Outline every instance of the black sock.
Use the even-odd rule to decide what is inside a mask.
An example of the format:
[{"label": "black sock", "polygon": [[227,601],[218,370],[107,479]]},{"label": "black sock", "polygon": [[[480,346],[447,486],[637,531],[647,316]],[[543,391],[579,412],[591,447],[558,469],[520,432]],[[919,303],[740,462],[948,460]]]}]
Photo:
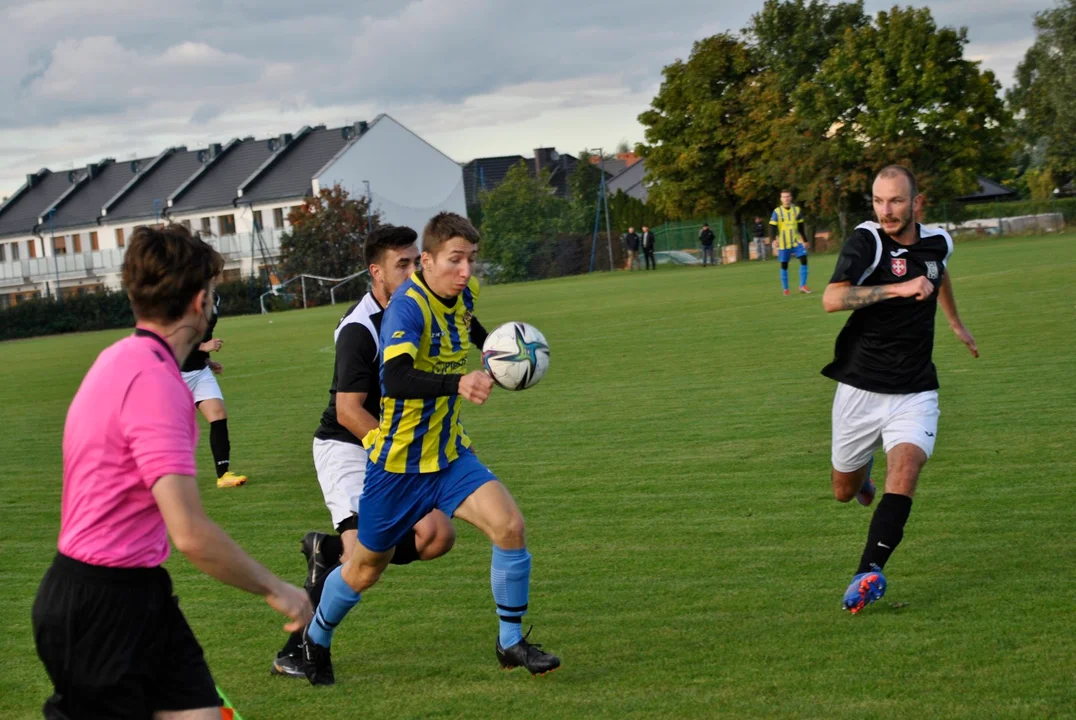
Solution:
[{"label": "black sock", "polygon": [[903,538],[904,526],[909,516],[913,500],[908,496],[890,493],[886,493],[882,497],[873,515],[869,529],[867,541],[856,574],[876,570],[882,570],[891,555]]},{"label": "black sock", "polygon": [[[343,551],[342,538],[338,535],[330,535],[323,540],[320,547],[321,552],[326,559],[334,560],[334,563],[338,563]],[[278,657],[299,654],[301,648],[303,631],[299,630],[291,634],[283,649],[278,653]],[[325,581],[330,573],[324,573],[319,579],[318,583],[307,591],[312,607],[316,609],[320,601]]]},{"label": "black sock", "polygon": [[227,427],[227,418],[210,422],[210,444],[218,479],[229,470],[230,443]]}]

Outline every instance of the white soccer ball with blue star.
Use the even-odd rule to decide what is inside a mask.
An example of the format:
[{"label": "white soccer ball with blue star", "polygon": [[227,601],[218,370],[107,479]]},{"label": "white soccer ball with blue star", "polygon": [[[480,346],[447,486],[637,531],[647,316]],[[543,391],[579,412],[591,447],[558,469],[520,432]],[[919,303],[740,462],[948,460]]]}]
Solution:
[{"label": "white soccer ball with blue star", "polygon": [[497,385],[508,390],[524,390],[537,384],[546,373],[550,360],[550,352],[548,344],[543,334],[531,325],[521,322],[510,322],[500,326],[488,334],[482,349],[482,364]]}]

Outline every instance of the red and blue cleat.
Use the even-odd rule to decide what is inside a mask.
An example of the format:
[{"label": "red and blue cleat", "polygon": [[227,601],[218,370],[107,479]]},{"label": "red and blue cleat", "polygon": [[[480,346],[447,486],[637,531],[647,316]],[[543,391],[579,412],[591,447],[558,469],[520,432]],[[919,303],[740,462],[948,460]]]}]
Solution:
[{"label": "red and blue cleat", "polygon": [[880,570],[871,570],[854,576],[843,598],[843,608],[851,613],[856,614],[866,606],[882,598],[886,592],[887,582],[885,577]]}]

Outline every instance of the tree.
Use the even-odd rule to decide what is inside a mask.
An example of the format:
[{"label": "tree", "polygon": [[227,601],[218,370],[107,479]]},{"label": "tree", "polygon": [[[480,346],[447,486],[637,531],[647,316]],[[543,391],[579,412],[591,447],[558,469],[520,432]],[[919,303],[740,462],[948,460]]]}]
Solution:
[{"label": "tree", "polygon": [[585,151],[579,154],[579,162],[568,181],[569,189],[569,198],[564,229],[570,232],[581,233],[589,233],[593,231],[599,189],[601,182],[601,171],[599,165],[591,163],[591,154]]},{"label": "tree", "polygon": [[1039,148],[1041,160],[1030,159],[1029,169],[1036,171],[1040,180],[1048,172],[1054,181],[1063,184],[1076,176],[1076,0],[1061,0],[1060,6],[1035,14],[1036,39],[1017,68],[1015,83],[1006,96],[1010,109],[1019,114],[1018,135],[1031,157]]},{"label": "tree", "polygon": [[994,174],[1006,166],[1010,156],[1005,134],[1012,119],[998,96],[1000,86],[990,71],[980,71],[978,64],[963,57],[967,29],[937,28],[929,9],[898,8],[880,12],[870,26],[846,30],[842,42],[831,52],[812,82],[801,85],[793,94],[793,110],[798,119],[793,132],[783,136],[801,194],[825,211],[844,213],[856,207],[868,191],[873,174],[885,164],[900,163],[911,167],[919,177],[921,190],[930,198],[945,200],[975,190],[979,174]]},{"label": "tree", "polygon": [[481,256],[498,267],[496,273],[498,280],[510,282],[529,278],[529,262],[542,245],[555,236],[565,213],[565,202],[555,196],[549,182],[548,172],[543,171],[537,178],[532,175],[527,165],[521,162],[509,170],[502,183],[492,190],[482,194],[483,214]]},{"label": "tree", "polygon": [[731,211],[741,203],[734,190],[743,168],[735,153],[737,135],[748,119],[745,90],[757,74],[757,67],[748,44],[732,35],[724,33],[695,42],[688,61],[677,60],[663,69],[664,81],[650,108],[639,116],[648,145],[644,150],[648,174],[659,182],[651,189],[650,202],[671,219]]},{"label": "tree", "polygon": [[[291,276],[307,274],[329,277],[344,277],[354,273],[363,266],[362,243],[368,231],[367,198],[351,198],[346,190],[338,185],[324,189],[316,196],[307,198],[302,205],[294,207],[288,214],[290,228],[281,236],[281,265],[285,274]],[[372,215],[374,228],[380,223],[377,212]]]}]

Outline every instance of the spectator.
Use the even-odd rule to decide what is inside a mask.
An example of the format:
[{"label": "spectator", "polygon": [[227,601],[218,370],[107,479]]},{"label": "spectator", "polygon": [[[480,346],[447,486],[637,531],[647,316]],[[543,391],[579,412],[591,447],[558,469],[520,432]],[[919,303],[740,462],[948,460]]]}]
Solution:
[{"label": "spectator", "polygon": [[703,265],[706,266],[708,257],[711,266],[715,265],[713,247],[715,236],[707,223],[704,223],[699,233],[699,240],[702,246],[703,260]]},{"label": "spectator", "polygon": [[758,259],[764,260],[766,256],[767,234],[767,227],[764,219],[760,216],[755,216],[753,228],[753,239],[754,245]]},{"label": "spectator", "polygon": [[641,239],[645,265],[645,269],[656,269],[656,261],[654,252],[655,248],[655,235],[651,229],[647,226],[643,226]]},{"label": "spectator", "polygon": [[638,255],[640,244],[640,239],[633,226],[628,228],[628,232],[624,235],[624,244],[627,257],[625,269],[630,271],[637,267]]}]

